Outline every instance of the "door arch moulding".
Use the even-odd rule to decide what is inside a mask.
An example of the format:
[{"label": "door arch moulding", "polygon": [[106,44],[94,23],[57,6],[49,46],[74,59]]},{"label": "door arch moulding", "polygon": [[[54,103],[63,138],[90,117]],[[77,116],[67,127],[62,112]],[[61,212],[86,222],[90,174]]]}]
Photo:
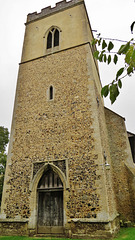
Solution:
[{"label": "door arch moulding", "polygon": [[[45,171],[47,171],[49,167],[50,168],[56,173],[58,174],[63,184],[63,198],[65,198],[65,193],[68,188],[68,182],[66,178],[64,173],[56,166],[52,163],[45,163],[38,171],[32,180],[30,184],[30,188],[29,189],[31,193],[30,200],[31,215],[29,219],[28,228],[30,232],[33,232],[33,230],[36,234],[37,230],[37,223],[38,211],[37,213],[38,205],[38,197],[37,190],[38,184]],[[66,222],[65,211],[64,212],[64,225]],[[64,208],[65,209],[65,206],[63,206]]]}]

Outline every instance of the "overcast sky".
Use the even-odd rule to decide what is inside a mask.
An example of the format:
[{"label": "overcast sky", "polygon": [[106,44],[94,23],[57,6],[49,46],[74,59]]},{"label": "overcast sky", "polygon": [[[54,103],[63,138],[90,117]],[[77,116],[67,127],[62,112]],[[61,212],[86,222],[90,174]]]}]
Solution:
[{"label": "overcast sky", "polygon": [[[13,109],[16,86],[19,64],[21,57],[22,48],[25,29],[25,25],[27,14],[37,11],[38,13],[43,8],[50,5],[54,7],[57,1],[53,0],[1,0],[0,15],[0,85],[0,126],[8,127],[10,131]],[[133,21],[135,21],[135,0],[85,0],[86,5],[92,29],[95,30],[99,33],[104,37],[115,38],[120,39],[129,40],[135,36],[135,29],[133,36],[130,31],[130,26]],[[128,131],[135,133],[135,75],[123,80],[123,87],[117,101],[111,106],[109,100],[105,100],[105,106],[111,109],[126,118],[126,124]],[[119,66],[115,66],[112,64],[106,67],[106,64],[100,64],[100,74],[101,80],[103,85],[112,81],[115,75],[116,70],[118,70],[122,63],[122,59]]]}]

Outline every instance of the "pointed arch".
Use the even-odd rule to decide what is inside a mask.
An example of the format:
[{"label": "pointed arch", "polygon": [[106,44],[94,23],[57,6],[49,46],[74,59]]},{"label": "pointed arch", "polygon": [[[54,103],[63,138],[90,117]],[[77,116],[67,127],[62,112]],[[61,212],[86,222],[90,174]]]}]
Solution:
[{"label": "pointed arch", "polygon": [[[31,182],[30,187],[29,189],[31,194],[30,198],[31,214],[30,218],[29,219],[28,228],[31,229],[36,229],[37,227],[37,208],[38,196],[37,192],[39,182],[45,172],[50,168],[54,171],[53,172],[57,174],[61,180],[63,187],[63,197],[66,197],[66,195],[65,193],[68,188],[68,185],[67,180],[63,172],[56,166],[52,163],[45,163],[38,171]],[[66,221],[66,219],[64,216],[64,221]],[[65,215],[65,212],[64,213]]]},{"label": "pointed arch", "polygon": [[52,33],[50,31],[47,37],[47,49],[52,48]]},{"label": "pointed arch", "polygon": [[58,48],[60,45],[60,33],[62,32],[60,28],[56,26],[51,26],[47,31],[44,36],[46,44],[46,49],[48,50],[53,49],[51,50]]},{"label": "pointed arch", "polygon": [[59,46],[59,33],[58,29],[56,29],[54,35],[54,47],[57,46]]},{"label": "pointed arch", "polygon": [[38,171],[34,177],[30,185],[30,191],[32,191],[32,192],[37,190],[37,187],[40,180],[43,175],[44,172],[48,170],[48,168],[52,168],[52,170],[56,173],[57,173],[61,180],[63,184],[63,188],[65,189],[68,188],[67,183],[67,182],[66,178],[64,174],[58,167],[51,163],[45,163],[45,165],[40,169]]},{"label": "pointed arch", "polygon": [[37,186],[38,190],[47,189],[63,189],[63,184],[59,176],[56,172],[54,172],[52,168],[48,165],[48,169],[45,170],[40,180],[39,179],[38,188]]}]

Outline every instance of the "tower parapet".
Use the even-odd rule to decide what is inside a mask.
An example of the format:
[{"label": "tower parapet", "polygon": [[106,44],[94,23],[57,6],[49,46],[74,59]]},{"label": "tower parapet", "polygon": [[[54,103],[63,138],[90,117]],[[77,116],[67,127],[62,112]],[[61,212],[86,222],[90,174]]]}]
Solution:
[{"label": "tower parapet", "polygon": [[36,12],[28,14],[27,16],[27,20],[26,24],[31,23],[29,22],[34,21],[40,18],[48,16],[48,15],[56,13],[56,12],[64,10],[64,9],[72,7],[73,5],[77,5],[85,1],[83,0],[72,0],[68,2],[66,0],[62,0],[64,1],[61,1],[57,3],[56,2],[56,6],[52,8],[51,6],[41,9],[41,12],[39,13]]}]

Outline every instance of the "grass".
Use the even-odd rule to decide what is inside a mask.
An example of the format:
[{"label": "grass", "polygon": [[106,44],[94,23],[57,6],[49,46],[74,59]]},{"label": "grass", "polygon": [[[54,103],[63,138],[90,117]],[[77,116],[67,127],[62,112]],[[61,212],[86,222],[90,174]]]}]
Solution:
[{"label": "grass", "polygon": [[[122,228],[119,233],[117,237],[112,240],[135,240],[135,228]],[[16,236],[0,236],[0,240],[51,240],[49,239],[54,240],[70,240],[68,239],[63,238],[57,239],[59,238],[55,239],[57,238],[35,238]]]},{"label": "grass", "polygon": [[113,239],[116,240],[135,240],[135,228],[131,227],[133,228],[121,228],[121,229],[117,237],[118,238]]}]

